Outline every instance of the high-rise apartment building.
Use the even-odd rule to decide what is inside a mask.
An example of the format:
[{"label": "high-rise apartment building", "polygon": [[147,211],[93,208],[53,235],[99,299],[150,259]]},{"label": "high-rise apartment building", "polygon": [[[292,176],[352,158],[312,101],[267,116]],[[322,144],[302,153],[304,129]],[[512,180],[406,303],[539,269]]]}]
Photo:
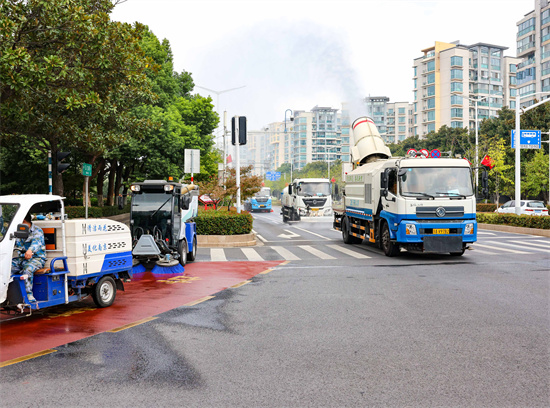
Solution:
[{"label": "high-rise apartment building", "polygon": [[524,16],[517,24],[517,57],[522,59],[517,68],[517,87],[522,106],[529,106],[535,103],[535,99],[542,100],[550,97],[550,95],[541,95],[542,92],[550,92],[550,5],[548,0],[535,0],[535,9]]},{"label": "high-rise apartment building", "polygon": [[274,168],[278,168],[284,163],[292,163],[294,169],[302,169],[306,164],[317,161],[333,162],[339,159],[349,161],[349,119],[347,119],[347,127],[342,132],[342,114],[336,108],[315,106],[311,111],[294,110],[292,120],[286,121],[286,133],[284,129],[284,122],[278,122],[270,124],[267,131],[270,135],[270,151]]},{"label": "high-rise apartment building", "polygon": [[423,136],[445,125],[452,128],[476,128],[476,100],[478,122],[485,118],[496,117],[498,110],[505,106],[509,107],[515,97],[515,67],[519,60],[513,57],[505,57],[503,54],[507,47],[483,43],[471,45],[463,45],[456,42],[451,43],[435,42],[434,46],[422,50],[423,56],[414,60],[413,71],[413,135]]},{"label": "high-rise apartment building", "polygon": [[382,138],[388,143],[397,143],[413,135],[413,104],[406,102],[400,102],[390,103],[390,97],[380,96],[373,97],[369,96],[364,99],[366,107],[366,115],[373,119]]}]

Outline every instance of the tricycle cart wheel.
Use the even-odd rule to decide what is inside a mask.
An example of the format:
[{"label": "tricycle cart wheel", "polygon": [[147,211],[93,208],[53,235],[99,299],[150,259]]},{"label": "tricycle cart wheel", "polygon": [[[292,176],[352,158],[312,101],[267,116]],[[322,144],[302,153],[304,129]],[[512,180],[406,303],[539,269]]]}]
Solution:
[{"label": "tricycle cart wheel", "polygon": [[108,307],[112,305],[115,299],[116,295],[116,285],[114,279],[110,276],[103,276],[93,288],[92,297],[96,305],[100,308]]}]

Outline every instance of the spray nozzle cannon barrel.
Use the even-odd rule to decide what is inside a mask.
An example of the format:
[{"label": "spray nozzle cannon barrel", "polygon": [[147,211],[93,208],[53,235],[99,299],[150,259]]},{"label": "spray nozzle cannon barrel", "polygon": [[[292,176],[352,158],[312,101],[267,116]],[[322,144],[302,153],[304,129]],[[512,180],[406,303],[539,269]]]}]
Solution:
[{"label": "spray nozzle cannon barrel", "polygon": [[391,153],[389,149],[385,144],[376,127],[373,120],[367,117],[358,117],[352,124],[351,129],[351,133],[354,143],[351,153],[353,163],[363,164],[381,158],[386,159],[391,157]]}]

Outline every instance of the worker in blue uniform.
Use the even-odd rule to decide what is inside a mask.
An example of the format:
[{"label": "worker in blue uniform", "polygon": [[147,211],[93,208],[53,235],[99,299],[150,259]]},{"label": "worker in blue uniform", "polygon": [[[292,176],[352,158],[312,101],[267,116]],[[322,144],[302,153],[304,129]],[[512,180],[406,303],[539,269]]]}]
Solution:
[{"label": "worker in blue uniform", "polygon": [[23,222],[29,227],[29,236],[25,239],[18,238],[16,241],[14,251],[19,255],[12,259],[12,272],[21,274],[20,279],[25,280],[26,291],[29,302],[37,302],[32,293],[33,281],[33,274],[39,269],[44,267],[46,259],[46,251],[44,234],[41,228],[32,223],[31,213],[28,213]]}]

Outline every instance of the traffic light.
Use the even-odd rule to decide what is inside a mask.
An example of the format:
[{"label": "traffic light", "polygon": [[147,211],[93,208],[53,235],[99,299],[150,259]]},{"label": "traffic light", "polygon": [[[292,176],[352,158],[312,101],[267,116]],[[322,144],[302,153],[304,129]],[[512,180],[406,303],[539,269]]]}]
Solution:
[{"label": "traffic light", "polygon": [[56,155],[56,170],[57,174],[62,174],[70,165],[70,163],[64,163],[62,162],[66,157],[70,155],[70,152],[57,152]]},{"label": "traffic light", "polygon": [[[239,132],[238,137],[239,145],[244,145],[248,142],[247,141],[246,117],[242,116],[238,116],[238,125],[239,129],[238,130]],[[237,138],[235,126],[235,117],[233,117],[231,122],[232,128],[232,145],[236,145],[236,140]]]},{"label": "traffic light", "polygon": [[483,170],[481,180],[482,190],[482,194],[486,199],[488,196],[489,191],[488,188],[488,174],[487,170]]}]

